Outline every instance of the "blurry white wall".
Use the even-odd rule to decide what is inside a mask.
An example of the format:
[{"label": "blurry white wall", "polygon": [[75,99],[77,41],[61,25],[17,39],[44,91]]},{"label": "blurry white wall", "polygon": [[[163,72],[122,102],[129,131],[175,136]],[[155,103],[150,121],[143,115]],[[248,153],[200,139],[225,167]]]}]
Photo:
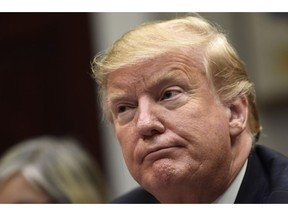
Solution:
[{"label": "blurry white wall", "polygon": [[[281,104],[287,105],[288,93],[288,69],[284,59],[283,65],[278,68],[275,65],[276,63],[273,56],[283,53],[282,57],[288,61],[288,29],[287,16],[283,18],[276,18],[271,15],[256,13],[199,13],[204,17],[219,24],[227,33],[240,56],[246,64],[249,76],[256,86],[257,95],[263,105],[267,104],[273,108],[273,97],[281,95],[284,101],[280,100]],[[113,42],[130,29],[144,22],[156,19],[168,19],[183,15],[183,13],[95,13],[91,15],[92,22],[95,54],[100,51],[104,50],[111,46]],[[137,186],[137,184],[130,175],[123,160],[119,144],[116,139],[111,125],[102,124],[102,130],[105,137],[104,144],[104,155],[110,190],[112,199],[128,191]],[[288,146],[286,143],[288,139],[288,113],[283,106],[278,109],[277,107],[260,114],[260,119],[264,126],[263,136],[260,140],[260,143],[271,147],[288,155]]]}]

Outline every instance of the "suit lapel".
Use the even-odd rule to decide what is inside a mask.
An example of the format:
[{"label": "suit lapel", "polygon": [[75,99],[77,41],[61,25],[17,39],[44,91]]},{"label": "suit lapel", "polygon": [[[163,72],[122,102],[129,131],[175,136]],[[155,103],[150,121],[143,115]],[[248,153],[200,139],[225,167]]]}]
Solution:
[{"label": "suit lapel", "polygon": [[269,190],[268,189],[268,181],[266,176],[265,175],[265,171],[263,166],[262,165],[258,156],[255,152],[254,148],[252,148],[251,152],[248,158],[248,162],[246,172],[244,176],[243,180],[236,198],[235,203],[261,203],[265,202],[265,197],[267,194]]}]

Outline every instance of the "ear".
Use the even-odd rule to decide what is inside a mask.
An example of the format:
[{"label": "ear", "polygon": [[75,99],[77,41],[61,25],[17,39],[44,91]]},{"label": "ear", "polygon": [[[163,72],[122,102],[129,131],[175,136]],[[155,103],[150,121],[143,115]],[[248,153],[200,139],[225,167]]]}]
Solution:
[{"label": "ear", "polygon": [[233,137],[234,137],[238,135],[245,130],[247,124],[248,118],[248,101],[246,96],[242,96],[237,98],[230,104],[229,108],[230,116],[229,122],[230,132],[230,136]]}]

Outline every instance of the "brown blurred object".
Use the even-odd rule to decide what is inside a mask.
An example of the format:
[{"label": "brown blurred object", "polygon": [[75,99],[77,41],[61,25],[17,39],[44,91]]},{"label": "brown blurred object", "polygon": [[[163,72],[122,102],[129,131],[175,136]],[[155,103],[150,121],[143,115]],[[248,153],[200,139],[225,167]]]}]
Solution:
[{"label": "brown blurred object", "polygon": [[0,154],[12,145],[28,138],[48,134],[57,136],[71,135],[77,138],[92,154],[101,166],[101,139],[98,126],[99,117],[97,113],[95,87],[90,75],[91,44],[90,40],[89,13],[0,13],[0,117],[1,121],[0,132],[1,141]]}]

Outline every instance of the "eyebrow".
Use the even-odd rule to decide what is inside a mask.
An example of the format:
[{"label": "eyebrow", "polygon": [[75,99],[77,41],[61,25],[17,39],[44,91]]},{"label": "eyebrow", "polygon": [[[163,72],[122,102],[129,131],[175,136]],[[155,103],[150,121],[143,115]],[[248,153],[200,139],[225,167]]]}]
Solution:
[{"label": "eyebrow", "polygon": [[113,93],[111,93],[107,98],[107,104],[109,105],[113,103],[114,103],[121,98],[125,98],[127,95],[126,91],[118,92],[120,91]]},{"label": "eyebrow", "polygon": [[[181,73],[185,73],[184,72],[177,68],[173,68],[175,67],[171,68],[167,71],[165,72],[157,73],[153,74],[152,78],[149,77],[149,80],[145,81],[147,83],[148,89],[154,89],[154,88],[165,84],[171,81],[179,80],[183,79],[183,77],[178,75]],[[128,94],[127,91],[122,89],[118,89],[118,91],[116,92],[111,93],[107,98],[107,104],[109,105],[114,103],[121,99],[125,99],[130,92]]]}]

